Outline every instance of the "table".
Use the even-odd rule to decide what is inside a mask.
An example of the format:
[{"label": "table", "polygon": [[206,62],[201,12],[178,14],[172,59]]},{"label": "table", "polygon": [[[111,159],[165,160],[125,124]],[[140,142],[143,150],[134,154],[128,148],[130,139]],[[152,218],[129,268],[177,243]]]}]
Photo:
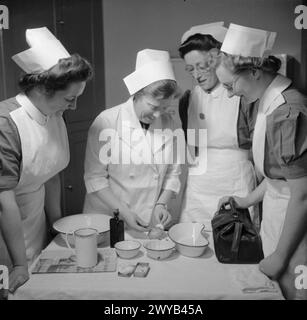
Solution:
[{"label": "table", "polygon": [[[177,252],[165,260],[159,261],[148,258],[143,247],[137,257],[130,260],[117,259],[117,265],[125,263],[149,262],[151,270],[146,278],[137,278],[133,276],[129,278],[119,277],[116,272],[65,274],[32,274],[28,282],[18,289],[14,295],[10,295],[9,299],[76,299],[135,300],[171,300],[185,299],[192,300],[225,299],[284,299],[279,289],[275,292],[243,293],[240,287],[233,279],[232,275],[241,270],[258,270],[258,265],[229,265],[219,263],[214,255],[212,233],[209,238],[209,247],[201,257],[195,258],[184,257]],[[53,250],[58,249],[67,250],[65,243],[61,235],[57,235],[45,250]],[[130,231],[125,234],[125,239],[137,238],[141,243],[146,241],[144,235],[137,232]],[[108,246],[108,238],[102,245]]]}]

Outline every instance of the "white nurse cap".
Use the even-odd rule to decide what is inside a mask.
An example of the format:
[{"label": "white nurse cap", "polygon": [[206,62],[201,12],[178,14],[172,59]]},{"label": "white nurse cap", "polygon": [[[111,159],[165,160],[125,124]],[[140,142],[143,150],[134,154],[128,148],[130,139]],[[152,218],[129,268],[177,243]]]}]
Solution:
[{"label": "white nurse cap", "polygon": [[224,23],[222,20],[221,22],[217,22],[206,24],[194,26],[184,33],[181,39],[181,44],[184,42],[191,36],[198,33],[201,34],[208,34],[210,35],[218,41],[223,42],[225,36],[227,31],[227,27],[224,27]]},{"label": "white nurse cap", "polygon": [[12,57],[16,64],[27,73],[38,73],[49,69],[58,63],[59,59],[64,58],[70,57],[70,55],[61,43],[45,26],[41,28],[29,29],[26,30],[26,40],[30,48],[22,52],[17,54]]},{"label": "white nurse cap", "polygon": [[266,56],[270,53],[275,41],[276,36],[276,32],[272,32],[259,29],[251,28],[238,25],[231,23],[227,32],[223,43],[221,49],[222,52],[233,55],[239,55],[245,57],[257,57],[262,58]]},{"label": "white nurse cap", "polygon": [[176,81],[172,65],[170,59],[169,53],[165,51],[149,49],[145,49],[138,52],[136,62],[136,67],[134,72],[127,76],[123,79],[127,87],[130,94],[131,95],[142,89],[152,83],[161,80],[165,80],[167,79]]}]

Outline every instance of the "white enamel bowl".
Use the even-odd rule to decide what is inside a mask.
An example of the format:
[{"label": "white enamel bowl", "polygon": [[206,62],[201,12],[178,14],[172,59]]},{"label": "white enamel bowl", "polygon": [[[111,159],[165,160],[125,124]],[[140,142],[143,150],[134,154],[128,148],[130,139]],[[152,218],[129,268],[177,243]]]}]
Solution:
[{"label": "white enamel bowl", "polygon": [[119,257],[125,259],[130,259],[136,256],[139,252],[141,245],[138,241],[130,240],[125,240],[123,241],[117,242],[114,246]]},{"label": "white enamel bowl", "polygon": [[58,220],[53,224],[53,228],[57,231],[61,233],[64,240],[65,240],[67,234],[69,234],[68,239],[70,245],[74,245],[74,241],[72,235],[75,230],[82,228],[92,228],[98,231],[97,243],[99,244],[105,240],[109,236],[109,232],[110,228],[109,223],[111,216],[100,214],[92,213],[94,214],[79,214],[67,216]]},{"label": "white enamel bowl", "polygon": [[185,256],[190,257],[198,257],[202,255],[208,246],[209,242],[201,233],[204,229],[204,225],[197,223],[180,223],[171,227],[168,234],[170,239],[176,244],[176,248],[179,253]]},{"label": "white enamel bowl", "polygon": [[147,256],[153,259],[160,260],[166,259],[167,258],[171,255],[175,248],[175,243],[170,240],[164,239],[162,240],[150,240],[145,243],[144,246],[147,252]]}]

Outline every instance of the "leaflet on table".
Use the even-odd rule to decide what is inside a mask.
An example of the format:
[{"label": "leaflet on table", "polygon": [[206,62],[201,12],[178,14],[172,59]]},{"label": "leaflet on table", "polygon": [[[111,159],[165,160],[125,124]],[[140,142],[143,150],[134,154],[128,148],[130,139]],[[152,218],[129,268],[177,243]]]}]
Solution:
[{"label": "leaflet on table", "polygon": [[86,273],[109,272],[115,272],[117,268],[117,258],[116,254],[115,249],[109,248],[98,248],[98,261],[97,265],[91,268],[81,268],[76,265],[76,257],[68,250],[60,250],[44,251],[34,267],[32,271],[33,274],[38,273]]}]

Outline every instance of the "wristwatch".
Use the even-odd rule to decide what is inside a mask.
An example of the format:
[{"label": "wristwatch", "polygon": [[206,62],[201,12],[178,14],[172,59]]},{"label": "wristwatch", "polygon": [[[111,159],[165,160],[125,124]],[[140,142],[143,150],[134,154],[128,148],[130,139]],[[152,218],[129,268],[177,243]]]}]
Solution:
[{"label": "wristwatch", "polygon": [[159,205],[163,206],[165,210],[168,210],[168,208],[167,204],[163,203],[161,203],[157,202],[155,205],[155,206]]}]

